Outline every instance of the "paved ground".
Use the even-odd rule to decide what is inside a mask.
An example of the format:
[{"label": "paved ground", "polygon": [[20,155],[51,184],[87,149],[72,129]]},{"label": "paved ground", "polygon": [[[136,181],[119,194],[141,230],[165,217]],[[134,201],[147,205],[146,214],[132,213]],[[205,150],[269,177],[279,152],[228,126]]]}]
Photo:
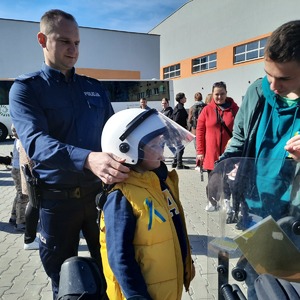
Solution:
[{"label": "paved ground", "polygon": [[[40,261],[38,251],[27,251],[23,250],[23,234],[16,232],[12,226],[8,224],[12,202],[15,194],[13,183],[9,170],[4,166],[0,165],[0,275],[0,300],[36,300],[40,299],[45,300],[52,300],[51,285],[44,271]],[[215,212],[207,214],[204,209],[206,203],[205,188],[207,181],[207,174],[204,174],[204,182],[201,182],[199,172],[194,170],[194,147],[191,143],[187,148],[184,155],[185,163],[191,167],[191,170],[179,170],[181,200],[184,206],[188,228],[189,237],[192,245],[193,258],[195,262],[196,270],[196,276],[191,285],[189,293],[184,293],[182,300],[217,299],[216,289],[217,285],[217,275],[216,270],[217,262],[216,258],[207,258],[207,241],[216,235],[224,234],[225,229],[217,225],[219,222],[219,214]],[[0,145],[0,155],[8,155],[12,148],[13,142],[8,140]],[[82,239],[79,249],[79,255],[84,256],[89,256],[84,239]],[[228,230],[235,234],[233,226],[226,224]],[[167,164],[170,165],[171,160],[167,158]]]}]

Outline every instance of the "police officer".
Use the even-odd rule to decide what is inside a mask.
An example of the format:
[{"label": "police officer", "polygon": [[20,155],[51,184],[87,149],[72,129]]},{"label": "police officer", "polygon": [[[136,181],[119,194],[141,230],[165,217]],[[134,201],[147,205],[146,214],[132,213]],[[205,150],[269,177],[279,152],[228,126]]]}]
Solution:
[{"label": "police officer", "polygon": [[78,59],[80,39],[78,25],[73,16],[60,10],[50,10],[42,16],[40,24],[40,31],[37,36],[38,42],[43,49],[44,63],[41,70],[35,73],[18,77],[12,87],[10,93],[10,105],[11,115],[22,144],[29,158],[34,162],[33,175],[38,179],[41,197],[40,210],[41,231],[40,236],[40,255],[45,271],[52,280],[53,298],[56,299],[59,283],[59,274],[62,264],[67,258],[78,255],[79,234],[81,230],[87,242],[91,256],[101,264],[98,227],[96,222],[97,212],[95,205],[95,196],[101,188],[101,181],[109,184],[123,181],[128,175],[129,169],[122,164],[123,160],[112,154],[101,152],[101,132],[106,121],[113,113],[113,109],[99,81],[75,74],[74,66]]}]

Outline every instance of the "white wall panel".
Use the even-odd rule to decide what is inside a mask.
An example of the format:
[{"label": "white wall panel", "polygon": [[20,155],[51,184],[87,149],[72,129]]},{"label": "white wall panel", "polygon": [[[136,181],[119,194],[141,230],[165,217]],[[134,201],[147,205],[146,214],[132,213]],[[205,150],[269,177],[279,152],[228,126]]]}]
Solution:
[{"label": "white wall panel", "polygon": [[[140,33],[135,33],[80,27],[81,42],[80,45],[80,57],[75,67],[115,70],[119,70],[140,71],[141,79],[146,79],[159,78],[160,56],[159,50],[160,44],[160,37],[156,35]],[[39,23],[13,20],[0,19],[0,34],[1,38],[0,49],[0,78],[13,78],[21,74],[35,71],[40,69],[43,61],[43,57],[42,50],[37,41],[37,34],[39,30]]]},{"label": "white wall panel", "polygon": [[[294,0],[285,1],[280,0],[191,0],[184,5],[150,31],[151,34],[160,34],[160,63],[161,67],[168,66],[178,63],[182,60],[196,57],[219,49],[228,46],[242,42],[271,32],[279,26],[284,23],[291,20],[300,19],[300,0]],[[192,106],[194,93],[200,91],[204,97],[210,92],[212,84],[217,81],[226,81],[228,88],[228,96],[232,96],[239,104],[249,85],[248,81],[253,82],[256,78],[264,76],[263,63],[260,62],[246,65],[241,64],[237,67],[231,68],[226,70],[210,72],[205,72],[174,80],[174,94],[181,92],[185,92],[188,98],[186,107]]]}]

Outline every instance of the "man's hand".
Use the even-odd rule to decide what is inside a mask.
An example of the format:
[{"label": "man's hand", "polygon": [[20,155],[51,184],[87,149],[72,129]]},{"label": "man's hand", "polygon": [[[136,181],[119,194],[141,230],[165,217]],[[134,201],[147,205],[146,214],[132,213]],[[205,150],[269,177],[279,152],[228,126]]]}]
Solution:
[{"label": "man's hand", "polygon": [[97,176],[101,179],[104,184],[110,184],[124,181],[128,176],[129,168],[122,164],[126,161],[111,153],[97,152],[91,152],[88,156],[85,163],[85,167],[93,172]]},{"label": "man's hand", "polygon": [[291,139],[287,141],[285,148],[289,153],[289,157],[290,157],[296,160],[296,161],[300,161],[300,135],[295,135],[295,136],[291,138]]}]

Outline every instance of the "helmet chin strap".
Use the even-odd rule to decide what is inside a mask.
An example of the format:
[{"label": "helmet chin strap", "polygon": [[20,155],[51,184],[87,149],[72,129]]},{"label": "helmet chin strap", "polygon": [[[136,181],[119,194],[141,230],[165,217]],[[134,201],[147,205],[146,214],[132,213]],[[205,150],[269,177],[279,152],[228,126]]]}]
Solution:
[{"label": "helmet chin strap", "polygon": [[134,166],[137,166],[135,165],[133,165],[125,162],[125,163],[122,164],[128,167],[128,168],[133,169]]},{"label": "helmet chin strap", "polygon": [[137,165],[131,166],[131,169],[135,171],[135,172],[142,173],[146,172],[148,170],[143,169],[139,164]]}]

